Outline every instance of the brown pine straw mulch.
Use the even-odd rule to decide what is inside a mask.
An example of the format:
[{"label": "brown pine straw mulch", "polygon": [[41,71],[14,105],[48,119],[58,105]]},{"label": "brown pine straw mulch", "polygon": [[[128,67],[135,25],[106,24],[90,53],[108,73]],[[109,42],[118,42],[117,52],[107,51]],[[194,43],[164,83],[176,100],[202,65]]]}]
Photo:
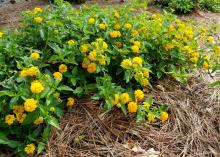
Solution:
[{"label": "brown pine straw mulch", "polygon": [[80,100],[75,108],[67,112],[64,117],[60,122],[62,130],[52,129],[52,134],[47,145],[47,151],[43,153],[40,157],[154,157],[145,155],[136,151],[132,151],[129,147],[138,146],[147,151],[151,148],[160,152],[160,156],[167,157],[187,156],[188,157],[209,157],[220,156],[220,102],[219,93],[220,89],[210,89],[208,86],[210,79],[203,73],[196,73],[190,80],[187,86],[182,86],[177,82],[170,78],[165,79],[157,83],[158,85],[151,89],[149,89],[146,95],[150,95],[154,97],[156,103],[167,103],[169,106],[170,119],[164,123],[159,122],[154,124],[136,124],[133,115],[124,116],[119,109],[115,108],[111,111],[107,113],[100,112],[102,103],[88,99]]}]

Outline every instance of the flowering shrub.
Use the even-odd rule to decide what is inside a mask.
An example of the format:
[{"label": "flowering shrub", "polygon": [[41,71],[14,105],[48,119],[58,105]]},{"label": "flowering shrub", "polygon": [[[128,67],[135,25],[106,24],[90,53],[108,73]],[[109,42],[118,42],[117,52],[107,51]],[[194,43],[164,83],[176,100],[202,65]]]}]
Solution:
[{"label": "flowering shrub", "polygon": [[[178,19],[174,16],[170,14],[161,15],[156,13],[152,15],[143,13],[137,14],[135,18],[133,15],[134,8],[130,8],[130,12],[127,11],[128,6],[121,7],[118,11],[112,8],[103,9],[96,6],[82,8],[80,11],[73,8],[68,4],[61,1],[57,0],[55,5],[44,10],[37,7],[32,11],[23,12],[23,19],[21,25],[18,29],[0,34],[0,74],[0,89],[0,103],[0,143],[16,149],[20,156],[32,155],[36,152],[40,153],[44,148],[50,132],[50,125],[60,129],[57,118],[62,118],[62,110],[66,107],[70,107],[75,106],[76,98],[81,98],[86,95],[91,95],[92,99],[99,100],[104,100],[103,110],[108,111],[115,107],[121,109],[123,113],[136,115],[137,122],[163,122],[167,120],[169,116],[167,112],[167,105],[163,104],[156,105],[151,97],[146,98],[142,90],[147,87],[157,79],[159,79],[169,74],[181,82],[186,82],[188,73],[199,68],[214,68],[219,59],[219,49],[213,37],[207,37],[206,28],[199,29]],[[208,44],[200,47],[198,43],[200,39],[205,41]]]}]

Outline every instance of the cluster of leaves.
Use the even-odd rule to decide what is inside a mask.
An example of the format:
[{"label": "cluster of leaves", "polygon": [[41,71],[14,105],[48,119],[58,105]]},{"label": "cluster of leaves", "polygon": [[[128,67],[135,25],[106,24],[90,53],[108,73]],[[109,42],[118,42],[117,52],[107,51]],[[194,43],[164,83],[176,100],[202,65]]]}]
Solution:
[{"label": "cluster of leaves", "polygon": [[201,8],[201,9],[210,11],[215,12],[219,12],[220,10],[220,1],[218,0],[154,0],[155,4],[158,4],[162,6],[167,7],[174,10],[177,13],[189,13],[193,11],[193,10],[197,8]]},{"label": "cluster of leaves", "polygon": [[[116,10],[110,7],[103,9],[97,6],[83,7],[79,10],[74,9],[71,5],[65,3],[61,0],[57,0],[54,6],[50,6],[44,9],[36,8],[32,11],[27,11],[23,13],[23,19],[19,28],[13,31],[4,32],[0,32],[0,86],[1,90],[0,95],[0,144],[4,144],[16,149],[20,156],[24,156],[35,152],[35,144],[38,144],[38,153],[43,150],[49,134],[51,125],[59,129],[59,125],[57,119],[62,117],[62,110],[66,107],[72,107],[75,103],[74,97],[81,98],[86,95],[90,95],[95,92],[92,98],[96,100],[104,100],[103,110],[108,111],[115,107],[119,107],[125,115],[128,112],[136,115],[137,121],[146,122],[166,121],[168,117],[167,106],[163,104],[159,104],[153,103],[151,96],[145,99],[142,88],[149,86],[154,81],[163,77],[168,74],[172,75],[176,79],[182,82],[186,82],[189,73],[193,70],[200,68],[211,69],[215,69],[215,62],[219,62],[219,49],[213,37],[207,37],[207,29],[195,27],[189,23],[181,21],[171,14],[152,14],[141,13],[133,16],[136,12],[135,6],[130,3]],[[198,43],[202,41],[206,43],[201,48]]]}]

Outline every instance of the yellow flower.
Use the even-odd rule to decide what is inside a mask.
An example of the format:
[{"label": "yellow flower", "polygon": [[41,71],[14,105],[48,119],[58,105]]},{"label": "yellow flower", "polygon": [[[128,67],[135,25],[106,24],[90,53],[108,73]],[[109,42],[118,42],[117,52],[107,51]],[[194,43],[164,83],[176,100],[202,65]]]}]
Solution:
[{"label": "yellow flower", "polygon": [[142,59],[139,57],[134,57],[133,60],[134,65],[135,64],[142,65]]},{"label": "yellow flower", "polygon": [[4,34],[3,32],[0,32],[0,38],[2,38]]},{"label": "yellow flower", "polygon": [[205,55],[204,58],[205,60],[209,60],[209,56],[207,55]]},{"label": "yellow flower", "polygon": [[34,10],[35,15],[36,14],[42,12],[42,9],[39,7],[35,7]]},{"label": "yellow flower", "polygon": [[96,70],[96,64],[94,63],[90,63],[87,68],[87,71],[90,73],[94,73]]},{"label": "yellow flower", "polygon": [[209,68],[209,64],[205,61],[204,63],[203,61],[203,68],[208,69]]},{"label": "yellow flower", "polygon": [[53,74],[54,78],[61,81],[63,77],[62,73],[58,72],[54,72]]},{"label": "yellow flower", "polygon": [[128,105],[128,112],[132,113],[136,113],[138,108],[138,107],[137,103],[133,102],[129,102]]},{"label": "yellow flower", "polygon": [[74,98],[70,97],[66,100],[69,100],[67,102],[67,106],[72,106],[76,103],[75,102]]},{"label": "yellow flower", "polygon": [[159,16],[156,14],[152,14],[151,18],[154,19],[155,19]]},{"label": "yellow flower", "polygon": [[120,99],[123,104],[125,104],[129,102],[130,101],[130,97],[128,93],[123,93],[120,95]]},{"label": "yellow flower", "polygon": [[163,122],[165,122],[168,118],[169,116],[167,112],[163,111],[162,111],[160,116],[160,120]]},{"label": "yellow flower", "polygon": [[173,24],[170,24],[169,27],[169,31],[174,32],[176,31],[175,26],[174,28]]},{"label": "yellow flower", "polygon": [[41,23],[43,19],[40,17],[36,17],[35,19],[34,17],[34,21],[37,23]]},{"label": "yellow flower", "polygon": [[96,41],[99,42],[103,41],[103,39],[101,38],[97,38]]},{"label": "yellow flower", "polygon": [[12,125],[14,122],[16,120],[14,115],[7,115],[5,118],[5,123],[9,125]]},{"label": "yellow flower", "polygon": [[19,114],[16,114],[16,119],[20,124],[23,123],[24,119],[26,118],[26,114],[21,113],[17,113]]},{"label": "yellow flower", "polygon": [[198,58],[196,57],[191,58],[189,59],[192,63],[196,63],[198,60]]},{"label": "yellow flower", "polygon": [[90,52],[88,57],[92,62],[94,60],[97,55],[97,52],[94,50]]},{"label": "yellow flower", "polygon": [[98,25],[98,28],[101,30],[105,30],[106,27],[104,23],[102,23]]},{"label": "yellow flower", "polygon": [[122,27],[118,24],[115,24],[114,27],[115,30],[118,30]]},{"label": "yellow flower", "polygon": [[37,118],[33,123],[36,125],[42,124],[43,122],[43,117],[41,116]]},{"label": "yellow flower", "polygon": [[115,43],[118,48],[119,46],[119,48],[123,46],[121,42],[118,41]]},{"label": "yellow flower", "polygon": [[132,35],[138,35],[140,33],[136,30],[133,30],[132,33]]},{"label": "yellow flower", "polygon": [[42,92],[45,88],[43,84],[38,80],[36,80],[32,82],[30,88],[31,92],[35,94],[38,94]]},{"label": "yellow flower", "polygon": [[145,88],[148,84],[149,86],[149,81],[146,77],[144,80],[143,78],[143,84],[142,84]]},{"label": "yellow flower", "polygon": [[26,99],[25,104],[24,102],[24,107],[25,111],[30,112],[32,112],[36,110],[37,106],[37,101],[32,98],[30,99]]},{"label": "yellow flower", "polygon": [[140,47],[141,45],[142,44],[138,41],[134,41],[134,45]]},{"label": "yellow flower", "polygon": [[103,44],[102,42],[103,49],[107,49],[108,48],[108,44],[107,43],[103,41]]},{"label": "yellow flower", "polygon": [[114,38],[121,37],[121,35],[120,31],[112,31],[114,32],[110,32],[110,34],[109,34],[111,38]]},{"label": "yellow flower", "polygon": [[142,100],[144,98],[144,94],[143,91],[142,91],[138,89],[139,90],[135,90],[134,94],[136,99],[138,100]]},{"label": "yellow flower", "polygon": [[131,51],[134,53],[138,53],[139,51],[139,47],[135,45],[134,44],[131,48]]},{"label": "yellow flower", "polygon": [[16,114],[23,113],[24,111],[24,107],[20,105],[17,105],[13,106],[13,113]]},{"label": "yellow flower", "polygon": [[74,40],[69,40],[67,41],[68,45],[72,45],[76,43],[75,42]]},{"label": "yellow flower", "polygon": [[148,69],[144,69],[143,71],[143,75],[145,78],[149,78],[149,70]]},{"label": "yellow flower", "polygon": [[114,97],[114,101],[113,99],[112,104],[113,106],[118,104],[119,102],[119,97],[120,99],[119,94],[115,94]]},{"label": "yellow flower", "polygon": [[81,46],[81,51],[84,53],[88,52],[88,49],[89,51],[87,44],[86,46],[85,44]]},{"label": "yellow flower", "polygon": [[208,42],[213,43],[214,42],[214,38],[211,36],[210,35],[207,39]]},{"label": "yellow flower", "polygon": [[24,149],[25,153],[29,155],[34,154],[36,148],[34,144],[30,144],[26,145],[26,147]]},{"label": "yellow flower", "polygon": [[93,18],[89,18],[88,23],[89,21],[89,24],[93,25],[95,23],[95,19]]},{"label": "yellow flower", "polygon": [[30,58],[32,58],[34,60],[38,60],[40,57],[39,53],[35,52],[33,52],[32,54],[31,52]]},{"label": "yellow flower", "polygon": [[66,65],[65,64],[61,64],[60,66],[59,64],[59,71],[60,73],[64,73],[67,72],[67,68],[68,69]]},{"label": "yellow flower", "polygon": [[20,76],[22,77],[31,76],[36,76],[38,74],[39,70],[37,67],[32,67],[25,70],[23,70],[20,72]]},{"label": "yellow flower", "polygon": [[174,45],[170,43],[166,45],[165,46],[165,50],[168,51],[172,50],[174,47]]},{"label": "yellow flower", "polygon": [[88,67],[89,61],[87,58],[84,58],[82,63],[82,67],[85,69]]},{"label": "yellow flower", "polygon": [[50,107],[50,111],[53,112],[55,111],[55,108],[54,107]]},{"label": "yellow flower", "polygon": [[125,28],[127,29],[131,29],[132,27],[132,25],[130,24],[125,24]]},{"label": "yellow flower", "polygon": [[148,113],[147,117],[149,122],[155,122],[157,120],[155,118],[157,117],[152,113]]},{"label": "yellow flower", "polygon": [[194,58],[195,56],[195,58],[199,58],[200,56],[201,55],[197,52],[195,52],[190,55]]},{"label": "yellow flower", "polygon": [[131,61],[128,59],[124,59],[121,63],[121,67],[125,69],[129,69],[132,65]]},{"label": "yellow flower", "polygon": [[114,13],[114,17],[119,18],[119,14],[120,13],[116,12]]}]

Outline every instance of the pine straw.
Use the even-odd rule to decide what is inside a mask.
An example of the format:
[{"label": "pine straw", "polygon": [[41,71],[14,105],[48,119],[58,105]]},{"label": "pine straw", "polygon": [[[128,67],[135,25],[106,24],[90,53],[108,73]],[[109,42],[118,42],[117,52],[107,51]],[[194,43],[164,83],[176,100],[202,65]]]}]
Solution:
[{"label": "pine straw", "polygon": [[207,156],[218,156],[220,152],[220,100],[218,94],[219,90],[209,89],[208,86],[209,81],[205,80],[201,81],[201,73],[193,76],[188,84],[185,88],[172,79],[169,78],[159,82],[155,88],[148,90],[147,95],[153,96],[157,103],[165,103],[169,104],[170,119],[165,123],[145,124],[139,124],[135,123],[133,115],[125,116],[116,108],[107,113],[100,112],[102,104],[89,99],[85,99],[78,102],[77,107],[67,112],[64,117],[60,122],[62,128],[61,132],[55,129],[52,129],[52,135],[47,145],[47,151],[39,156],[44,157],[79,157],[109,157],[113,156],[118,157],[139,157],[140,155],[124,147],[125,145],[137,145],[146,150],[153,148],[160,152],[161,156],[167,157],[184,156],[202,157]]}]

